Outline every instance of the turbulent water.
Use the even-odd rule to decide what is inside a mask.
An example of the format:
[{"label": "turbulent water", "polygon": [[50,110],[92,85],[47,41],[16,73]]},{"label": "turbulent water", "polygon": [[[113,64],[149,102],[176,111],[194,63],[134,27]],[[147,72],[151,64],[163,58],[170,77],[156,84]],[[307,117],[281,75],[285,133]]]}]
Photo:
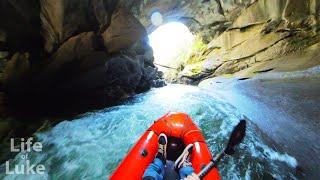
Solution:
[{"label": "turbulent water", "polygon": [[[31,152],[27,154],[32,164],[42,164],[46,167],[46,171],[44,175],[7,175],[1,174],[0,179],[103,179],[107,179],[136,141],[151,124],[157,119],[169,111],[176,111],[188,113],[202,130],[213,153],[219,152],[223,147],[232,129],[243,116],[237,113],[236,109],[220,99],[204,92],[195,87],[176,85],[171,85],[166,87],[152,90],[146,93],[138,95],[130,100],[118,106],[98,111],[87,113],[76,119],[63,121],[50,130],[36,135],[38,139],[44,146],[42,152]],[[224,179],[242,179],[275,178],[280,179],[295,178],[294,174],[297,163],[295,159],[283,152],[278,152],[267,145],[253,124],[249,120],[247,134],[243,144],[240,145],[237,154],[232,157],[227,157],[220,163],[219,167],[221,175]],[[10,161],[10,166],[20,165],[26,162],[22,160],[20,152],[14,159]],[[0,166],[1,173],[4,172],[5,166],[4,164]]]}]

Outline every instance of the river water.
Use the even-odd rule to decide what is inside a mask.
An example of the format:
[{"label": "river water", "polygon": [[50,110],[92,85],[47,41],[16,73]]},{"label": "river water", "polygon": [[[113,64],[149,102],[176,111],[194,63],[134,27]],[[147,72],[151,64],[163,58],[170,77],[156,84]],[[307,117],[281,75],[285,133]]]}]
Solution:
[{"label": "river water", "polygon": [[[161,88],[153,89],[149,92],[138,95],[131,99],[117,106],[83,114],[77,118],[63,121],[50,130],[36,134],[37,140],[43,144],[43,150],[40,152],[28,152],[28,159],[35,165],[40,164],[44,165],[46,169],[45,174],[41,175],[5,175],[5,164],[0,165],[0,179],[91,179],[107,179],[136,141],[154,121],[169,111],[176,111],[188,113],[203,132],[206,138],[208,144],[213,153],[221,151],[233,127],[238,123],[239,119],[244,118],[237,110],[222,99],[214,96],[212,92],[209,94],[195,87],[180,85],[171,85]],[[239,147],[237,153],[232,157],[227,157],[220,163],[219,167],[221,175],[224,179],[255,179],[260,178],[295,179],[295,171],[297,162],[295,158],[283,152],[279,152],[275,149],[268,142],[254,124],[248,121],[247,135],[244,141]],[[21,158],[22,154],[21,152],[14,159],[10,160],[10,170],[16,166],[23,165],[26,161]]]}]

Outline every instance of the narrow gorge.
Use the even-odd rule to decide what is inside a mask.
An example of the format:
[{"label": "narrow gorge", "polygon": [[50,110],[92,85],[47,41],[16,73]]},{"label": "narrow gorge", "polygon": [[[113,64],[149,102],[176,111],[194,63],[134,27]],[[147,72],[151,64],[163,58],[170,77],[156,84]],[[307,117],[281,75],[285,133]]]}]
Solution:
[{"label": "narrow gorge", "polygon": [[[95,179],[108,178],[133,144],[152,122],[167,112],[180,111],[188,113],[205,134],[210,149],[217,153],[237,119],[244,118],[250,122],[248,138],[240,149],[245,156],[221,166],[221,177],[227,179],[316,179],[320,176],[318,166],[320,162],[320,52],[320,0],[27,0],[0,0],[0,163],[0,179],[24,179],[24,176],[4,175],[5,162],[10,160],[16,164],[23,164],[16,153],[10,152],[10,139],[33,137],[44,144],[44,153],[30,153],[32,163],[43,164],[49,169],[44,176],[30,176],[30,179]],[[103,148],[114,145],[114,149]]]}]

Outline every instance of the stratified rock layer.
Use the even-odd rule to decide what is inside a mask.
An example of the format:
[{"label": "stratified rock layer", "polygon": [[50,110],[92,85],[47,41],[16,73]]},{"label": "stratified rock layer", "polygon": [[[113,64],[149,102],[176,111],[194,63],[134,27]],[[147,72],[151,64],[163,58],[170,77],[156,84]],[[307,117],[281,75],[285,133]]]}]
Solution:
[{"label": "stratified rock layer", "polygon": [[247,7],[242,9],[238,16],[230,22],[231,24],[223,33],[216,37],[208,44],[206,48],[201,49],[200,55],[192,55],[176,78],[181,82],[188,83],[196,83],[204,78],[236,73],[236,75],[243,76],[250,76],[257,72],[267,70],[279,70],[284,71],[305,69],[320,64],[320,62],[316,52],[319,47],[320,38],[319,31],[319,6],[320,2],[316,0],[304,1],[279,0],[271,1],[258,0],[254,2]]}]

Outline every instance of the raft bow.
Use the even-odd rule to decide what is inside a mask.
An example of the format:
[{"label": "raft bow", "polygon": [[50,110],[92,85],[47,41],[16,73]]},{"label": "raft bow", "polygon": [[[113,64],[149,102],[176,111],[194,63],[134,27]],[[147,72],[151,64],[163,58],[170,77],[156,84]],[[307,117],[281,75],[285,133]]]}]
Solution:
[{"label": "raft bow", "polygon": [[[194,145],[192,150],[190,159],[196,174],[199,173],[206,165],[210,163],[213,158],[211,153],[199,128],[194,124],[192,120],[187,114],[181,113],[169,113],[154,122],[154,123],[142,136],[130,151],[109,179],[114,180],[122,180],[126,179],[135,180],[141,180],[145,171],[148,166],[154,159],[158,149],[158,136],[162,133],[166,134],[168,138],[167,156],[167,160],[175,161],[182,152],[185,147],[190,144]],[[220,179],[218,169],[214,166],[206,175],[203,179],[206,180],[213,180]]]}]

